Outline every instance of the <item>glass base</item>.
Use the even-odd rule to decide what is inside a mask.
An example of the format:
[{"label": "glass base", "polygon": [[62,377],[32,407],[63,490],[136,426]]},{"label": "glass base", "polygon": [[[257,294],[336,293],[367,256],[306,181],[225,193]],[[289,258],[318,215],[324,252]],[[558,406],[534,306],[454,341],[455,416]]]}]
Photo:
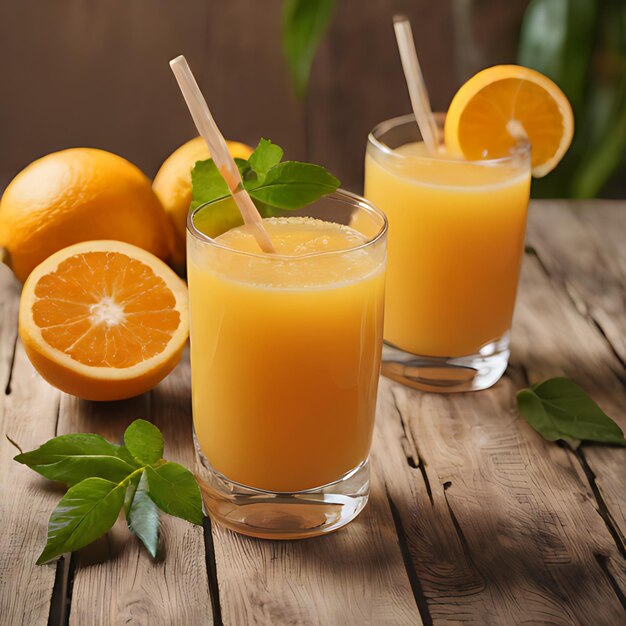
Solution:
[{"label": "glass base", "polygon": [[367,503],[369,492],[369,460],[365,461],[335,482],[311,490],[289,493],[281,492],[275,493],[245,486],[232,481],[214,469],[201,451],[194,433],[199,481],[206,510],[214,521],[229,529],[242,534],[262,539],[289,540],[313,537],[336,531],[350,522],[359,514]]},{"label": "glass base", "polygon": [[506,370],[510,353],[509,347],[510,335],[508,332],[499,339],[484,346],[478,353],[459,357],[434,357],[414,355],[385,342],[382,357],[382,374],[386,377],[411,387],[424,391],[444,393],[475,391],[489,388],[497,382]]}]

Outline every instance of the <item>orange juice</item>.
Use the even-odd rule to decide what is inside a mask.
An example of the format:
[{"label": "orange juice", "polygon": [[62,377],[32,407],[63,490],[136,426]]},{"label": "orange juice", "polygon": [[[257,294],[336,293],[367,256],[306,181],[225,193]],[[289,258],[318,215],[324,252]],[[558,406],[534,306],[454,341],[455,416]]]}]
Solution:
[{"label": "orange juice", "polygon": [[433,357],[457,357],[476,354],[485,346],[500,339],[510,329],[523,250],[530,181],[528,158],[470,162],[429,155],[422,142],[409,142],[392,149],[378,149],[370,142],[366,156],[365,175],[365,196],[386,213],[389,221],[388,262],[384,336],[387,342],[409,353]]},{"label": "orange juice", "polygon": [[288,217],[263,220],[278,253],[274,255],[262,254],[246,227],[238,227],[207,243],[188,237],[188,270],[191,322],[191,354],[194,426],[199,446],[212,467],[233,482],[272,492],[291,492],[311,489],[337,480],[367,459],[372,435],[382,339],[385,246],[364,246],[368,239],[354,228],[310,218]]}]

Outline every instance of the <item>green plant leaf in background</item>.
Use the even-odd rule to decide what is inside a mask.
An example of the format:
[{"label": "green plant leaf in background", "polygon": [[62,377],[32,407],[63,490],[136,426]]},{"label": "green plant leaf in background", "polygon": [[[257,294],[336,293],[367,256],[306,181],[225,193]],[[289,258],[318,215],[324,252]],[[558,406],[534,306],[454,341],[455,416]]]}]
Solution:
[{"label": "green plant leaf in background", "polygon": [[556,377],[517,392],[517,402],[520,412],[529,424],[546,439],[550,441],[561,439],[567,441],[576,446],[583,440],[602,443],[625,444],[624,434],[620,428],[581,388],[568,378]]},{"label": "green plant leaf in background", "polygon": [[548,76],[562,88],[572,104],[576,125],[573,143],[560,165],[544,178],[533,181],[533,195],[540,197],[572,197],[581,198],[597,196],[624,161],[626,154],[626,21],[626,3],[622,0],[531,0],[523,19],[518,54],[518,63],[537,70]]},{"label": "green plant leaf in background", "polygon": [[299,98],[303,98],[306,94],[312,63],[318,46],[328,26],[336,3],[335,0],[284,0],[282,11],[282,49],[290,72],[295,93]]},{"label": "green plant leaf in background", "polygon": [[572,198],[595,197],[613,174],[616,181],[620,181],[620,167],[622,186],[620,196],[626,191],[624,184],[626,180],[626,2],[622,0],[604,0],[600,3],[601,9],[597,27],[599,43],[593,63],[593,70],[589,75],[590,86],[582,124],[585,132],[580,137],[581,146],[579,163],[573,173],[570,188]]},{"label": "green plant leaf in background", "polygon": [[533,0],[527,8],[522,25],[520,46],[518,60],[520,64],[536,69],[554,80],[567,95],[575,112],[578,113],[583,104],[585,83],[594,41],[594,30],[598,0]]}]

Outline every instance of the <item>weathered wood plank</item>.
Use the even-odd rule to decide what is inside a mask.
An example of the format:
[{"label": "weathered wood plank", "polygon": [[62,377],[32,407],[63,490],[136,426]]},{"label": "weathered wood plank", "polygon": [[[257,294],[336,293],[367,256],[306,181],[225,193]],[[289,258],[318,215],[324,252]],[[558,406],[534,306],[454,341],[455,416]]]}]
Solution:
[{"label": "weathered wood plank", "polygon": [[222,617],[225,625],[262,624],[352,625],[357,624],[421,624],[420,616],[414,600],[398,543],[396,532],[379,473],[374,466],[372,477],[370,501],[365,511],[347,527],[329,536],[292,542],[261,541],[237,535],[216,525],[213,530]]},{"label": "weathered wood plank", "polygon": [[[620,368],[618,359],[592,321],[581,313],[559,281],[552,280],[539,260],[547,255],[539,245],[538,258],[526,257],[514,327],[512,364],[522,367],[530,384],[554,376],[565,375],[581,385],[617,423],[626,429],[626,389],[619,374]],[[582,445],[578,453],[577,472],[586,474],[585,478],[598,510],[613,535],[618,549],[624,554],[624,535],[626,524],[624,495],[626,491],[626,476],[623,471],[626,464],[626,449],[613,446]],[[626,572],[621,563],[621,575],[617,583],[626,594]]]},{"label": "weathered wood plank", "polygon": [[[69,624],[77,626],[108,623],[158,625],[211,624],[212,620],[211,600],[209,596],[202,529],[163,514],[160,525],[162,544],[157,561],[152,561],[137,539],[131,536],[122,519],[104,539],[77,553]],[[194,464],[189,403],[189,365],[186,357],[176,370],[149,394],[125,402],[105,403],[86,402],[63,395],[59,428],[65,432],[96,432],[114,441],[120,441],[124,430],[132,420],[141,417],[152,420],[164,433],[166,443],[165,456],[192,469]]]},{"label": "weathered wood plank", "polygon": [[30,626],[47,624],[55,577],[56,564],[37,566],[35,562],[45,543],[48,518],[59,495],[51,484],[24,466],[12,461],[17,451],[5,436],[10,437],[26,450],[36,447],[55,434],[59,394],[45,383],[33,370],[19,341],[13,358],[17,326],[17,306],[19,298],[19,286],[8,269],[0,263],[0,514],[2,529],[0,536],[0,620],[5,624]]},{"label": "weathered wood plank", "polygon": [[[626,202],[620,201],[586,202],[554,201],[536,201],[531,212],[528,227],[528,241],[536,250],[544,267],[552,280],[562,283],[580,313],[597,324],[622,362],[626,362]],[[619,368],[623,376],[623,367]]]},{"label": "weathered wood plank", "polygon": [[[532,382],[556,375],[567,375],[580,384],[621,427],[626,431],[626,399],[624,366],[620,359],[626,354],[624,340],[626,332],[626,254],[623,243],[626,232],[626,204],[622,202],[585,203],[541,202],[534,205],[529,224],[529,241],[535,250],[545,274],[541,282],[550,284],[563,296],[557,299],[561,306],[546,305],[553,298],[549,290],[528,290],[527,298],[521,298],[517,321],[519,329],[515,336],[516,351]],[[579,459],[600,499],[598,505],[609,525],[613,526],[617,541],[623,544],[626,531],[626,472],[626,450],[618,447],[582,446]]]},{"label": "weathered wood plank", "polygon": [[[381,415],[382,428],[392,429],[387,422],[401,419],[410,440],[416,441],[420,451],[413,456],[422,464],[432,497],[431,505],[424,479],[407,464],[406,468],[393,468],[386,458],[385,472],[390,496],[396,504],[416,570],[433,622],[505,623],[602,624],[618,623],[623,610],[595,555],[610,556],[612,564],[620,562],[615,545],[594,508],[593,497],[579,475],[569,452],[541,440],[513,413],[512,399],[516,386],[506,378],[493,391],[470,397],[458,396],[447,398],[419,393],[387,381],[383,382],[384,394],[395,394],[395,402],[387,400]],[[391,438],[403,435],[401,426],[395,424],[395,433],[386,433],[390,454],[396,449]]]}]

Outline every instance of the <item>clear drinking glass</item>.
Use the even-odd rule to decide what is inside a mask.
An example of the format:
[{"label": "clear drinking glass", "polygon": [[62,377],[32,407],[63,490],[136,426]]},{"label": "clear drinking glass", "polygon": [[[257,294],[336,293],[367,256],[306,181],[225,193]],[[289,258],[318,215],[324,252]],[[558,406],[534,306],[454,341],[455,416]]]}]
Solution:
[{"label": "clear drinking glass", "polygon": [[362,198],[340,190],[292,214],[350,226],[363,234],[349,250],[305,252],[298,256],[244,252],[229,248],[203,234],[203,222],[216,203],[205,204],[188,215],[187,255],[191,324],[191,359],[194,432],[205,505],[213,518],[223,525],[240,533],[262,538],[293,539],[323,534],[344,526],[358,514],[367,502],[369,487],[368,457],[373,429],[382,344],[384,277],[386,258],[386,220],[384,214]]},{"label": "clear drinking glass", "polygon": [[[389,221],[387,282],[382,373],[386,376],[419,389],[442,392],[476,390],[490,387],[502,376],[508,363],[510,332],[523,249],[530,187],[530,151],[527,145],[521,146],[508,157],[492,160],[466,161],[439,154],[433,157],[426,151],[413,114],[382,122],[369,134],[365,162],[365,196],[384,211]],[[438,124],[442,129],[445,115],[437,114]]]}]

